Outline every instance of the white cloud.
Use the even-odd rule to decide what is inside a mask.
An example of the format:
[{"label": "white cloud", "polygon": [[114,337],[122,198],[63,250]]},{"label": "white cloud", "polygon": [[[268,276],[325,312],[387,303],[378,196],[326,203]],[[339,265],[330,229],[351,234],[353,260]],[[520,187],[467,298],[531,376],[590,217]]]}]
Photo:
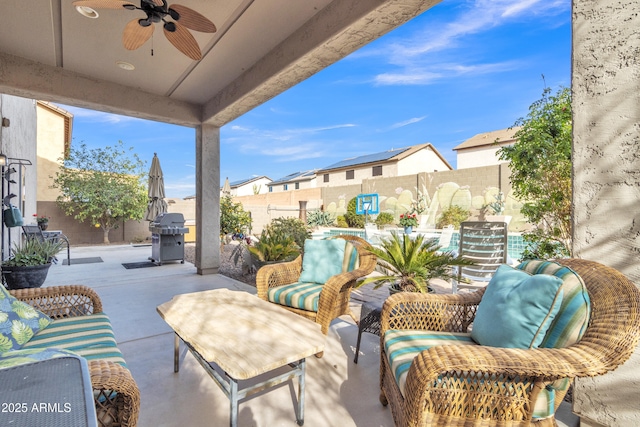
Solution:
[{"label": "white cloud", "polygon": [[331,154],[335,148],[332,144],[336,141],[326,141],[325,132],[340,129],[355,127],[358,125],[351,123],[338,124],[314,127],[306,127],[282,129],[263,129],[238,126],[236,130],[242,130],[231,137],[227,137],[223,139],[225,145],[235,145],[240,152],[248,154],[258,154],[267,158],[272,162],[285,162],[325,157]]},{"label": "white cloud", "polygon": [[[455,64],[444,62],[435,55],[439,52],[460,48],[466,36],[488,31],[496,27],[522,19],[528,19],[533,15],[545,15],[554,16],[569,9],[571,3],[567,0],[475,0],[461,5],[459,11],[450,22],[432,22],[423,30],[404,40],[397,40],[381,49],[365,52],[356,57],[362,57],[373,54],[386,56],[388,64],[397,66],[397,70],[387,72],[376,75],[371,81],[376,85],[424,85],[431,84],[438,80],[473,73],[480,74],[501,72],[515,68],[518,64],[514,62],[505,63]],[[462,54],[460,59],[464,61]]]},{"label": "white cloud", "polygon": [[390,126],[390,129],[395,129],[419,122],[425,119],[426,117],[427,116],[423,116],[421,117],[413,118],[400,122],[394,124]]}]

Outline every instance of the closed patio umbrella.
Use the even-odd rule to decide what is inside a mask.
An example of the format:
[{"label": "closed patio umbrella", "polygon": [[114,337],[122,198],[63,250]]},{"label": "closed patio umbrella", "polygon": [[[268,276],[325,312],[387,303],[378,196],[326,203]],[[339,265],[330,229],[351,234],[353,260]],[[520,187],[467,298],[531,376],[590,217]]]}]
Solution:
[{"label": "closed patio umbrella", "polygon": [[231,191],[230,182],[229,184],[228,176],[225,180],[222,190],[223,195],[227,196],[230,195]]},{"label": "closed patio umbrella", "polygon": [[164,199],[165,193],[163,178],[163,174],[157,154],[155,152],[154,155],[149,173],[149,184],[148,193],[149,201],[145,216],[145,220],[152,221],[159,215],[167,211],[167,204]]}]

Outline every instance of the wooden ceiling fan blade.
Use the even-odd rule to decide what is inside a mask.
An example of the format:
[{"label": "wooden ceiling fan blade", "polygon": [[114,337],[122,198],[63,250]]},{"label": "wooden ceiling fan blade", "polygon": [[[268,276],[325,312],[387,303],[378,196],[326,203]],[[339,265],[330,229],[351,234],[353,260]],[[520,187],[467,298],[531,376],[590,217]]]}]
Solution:
[{"label": "wooden ceiling fan blade", "polygon": [[124,6],[129,5],[135,6],[136,5],[128,1],[114,0],[81,0],[79,1],[75,1],[71,4],[76,7],[87,7],[95,9],[124,9]]},{"label": "wooden ceiling fan blade", "polygon": [[150,38],[154,30],[154,25],[141,26],[138,19],[134,19],[125,26],[123,33],[123,44],[126,49],[131,50],[136,50],[146,42]]},{"label": "wooden ceiling fan blade", "polygon": [[[194,60],[200,60],[202,56],[199,46],[193,36],[187,28],[176,22],[171,22],[166,24],[163,28],[164,33],[167,38],[177,49],[190,58]],[[175,28],[175,31],[171,31],[166,28]],[[172,23],[175,27],[171,27]]]},{"label": "wooden ceiling fan blade", "polygon": [[[169,12],[172,18],[191,30],[207,33],[214,33],[217,29],[213,22],[201,14],[190,8],[182,5],[174,4],[169,7]],[[177,13],[177,16],[174,14]]]}]

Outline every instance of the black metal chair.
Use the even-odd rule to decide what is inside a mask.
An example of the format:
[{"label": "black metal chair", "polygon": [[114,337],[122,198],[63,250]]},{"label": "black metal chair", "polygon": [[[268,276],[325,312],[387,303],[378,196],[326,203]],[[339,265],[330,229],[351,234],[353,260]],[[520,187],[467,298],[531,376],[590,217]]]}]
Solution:
[{"label": "black metal chair", "polygon": [[[49,241],[57,242],[61,240],[65,243],[67,251],[67,257],[68,265],[71,265],[70,250],[70,244],[68,239],[65,235],[60,232],[43,232],[38,225],[23,225],[22,229],[26,239],[34,239],[40,242]],[[54,258],[54,262],[57,262],[57,258]]]}]

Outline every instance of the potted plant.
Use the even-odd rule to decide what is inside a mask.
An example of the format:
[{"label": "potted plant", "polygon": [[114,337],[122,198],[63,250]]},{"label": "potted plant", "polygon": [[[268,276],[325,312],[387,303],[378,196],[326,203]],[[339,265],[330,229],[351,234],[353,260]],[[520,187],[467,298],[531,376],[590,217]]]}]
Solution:
[{"label": "potted plant", "polygon": [[61,241],[56,242],[48,240],[41,242],[35,239],[26,239],[20,247],[15,243],[12,252],[13,255],[2,263],[2,274],[9,289],[16,289],[40,287],[44,283],[53,259],[63,246]]},{"label": "potted plant", "polygon": [[34,218],[35,218],[38,225],[42,231],[45,231],[48,227],[49,217],[45,216],[38,216],[37,214],[33,214]]},{"label": "potted plant", "polygon": [[358,287],[372,282],[376,283],[374,290],[385,284],[390,283],[390,292],[406,291],[415,292],[434,292],[428,283],[432,279],[437,278],[449,280],[455,277],[451,266],[474,265],[470,261],[454,257],[450,252],[441,252],[437,241],[430,239],[425,240],[423,234],[411,237],[407,234],[402,235],[392,232],[391,238],[383,239],[379,247],[372,247],[365,249],[377,256],[377,269],[382,275],[367,278],[359,283]]},{"label": "potted plant", "polygon": [[413,227],[417,227],[418,223],[417,214],[414,214],[407,212],[403,214],[400,214],[399,225],[404,228],[405,234],[411,234]]}]

